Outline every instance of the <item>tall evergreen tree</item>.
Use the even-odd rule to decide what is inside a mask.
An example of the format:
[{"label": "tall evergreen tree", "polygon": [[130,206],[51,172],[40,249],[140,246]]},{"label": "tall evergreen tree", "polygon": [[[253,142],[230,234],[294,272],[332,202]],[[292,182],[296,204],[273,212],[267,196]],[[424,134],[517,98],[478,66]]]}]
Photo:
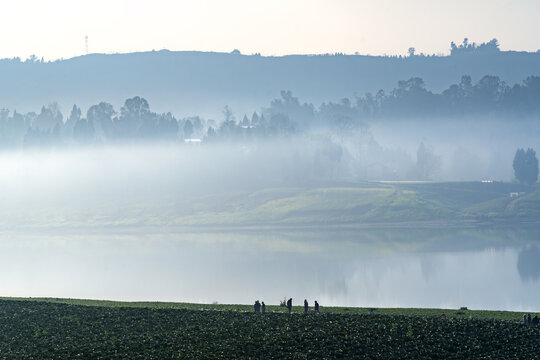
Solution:
[{"label": "tall evergreen tree", "polygon": [[538,174],[539,170],[538,165],[538,160],[536,157],[536,152],[530,148],[525,151],[524,149],[518,149],[516,152],[513,163],[514,173],[517,180],[522,183],[530,185],[534,185],[538,179]]}]

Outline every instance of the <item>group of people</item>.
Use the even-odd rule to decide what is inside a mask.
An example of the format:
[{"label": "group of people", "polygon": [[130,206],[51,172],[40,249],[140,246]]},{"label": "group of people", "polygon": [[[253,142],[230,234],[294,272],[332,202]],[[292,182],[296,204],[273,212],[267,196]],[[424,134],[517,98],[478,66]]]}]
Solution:
[{"label": "group of people", "polygon": [[539,319],[537,315],[533,316],[535,317],[533,318],[532,319],[530,314],[526,315],[523,315],[523,323],[526,325],[538,325],[539,323]]},{"label": "group of people", "polygon": [[[309,305],[307,299],[305,299],[304,302],[304,312],[306,315],[309,311]],[[315,299],[314,306],[314,311],[315,313],[319,313],[319,305],[317,301]],[[290,309],[289,312],[290,314]]]},{"label": "group of people", "polygon": [[263,315],[266,311],[266,306],[264,302],[264,300],[262,303],[257,300],[254,305],[254,312],[257,313],[261,313],[262,311]]},{"label": "group of people", "polygon": [[[254,312],[257,313],[261,313],[262,311],[263,315],[266,311],[266,306],[264,302],[265,301],[261,302],[257,299],[254,304]],[[290,315],[292,311],[292,298],[289,298],[290,299],[286,301],[286,306]],[[304,313],[307,314],[309,313],[309,305],[307,299],[305,299],[304,302]],[[314,306],[314,310],[312,310],[312,312],[317,313],[319,313],[319,304],[315,299]]]}]

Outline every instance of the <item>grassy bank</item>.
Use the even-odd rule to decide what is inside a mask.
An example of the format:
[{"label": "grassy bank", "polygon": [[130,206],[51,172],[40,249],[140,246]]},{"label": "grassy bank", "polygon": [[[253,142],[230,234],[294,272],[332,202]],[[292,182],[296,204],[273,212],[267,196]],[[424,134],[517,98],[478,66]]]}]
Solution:
[{"label": "grassy bank", "polygon": [[301,314],[297,307],[290,317],[280,307],[271,307],[268,314],[252,314],[248,306],[156,303],[125,303],[82,300],[48,299],[16,300],[0,300],[0,359],[75,359],[79,358],[108,359],[271,359],[332,359],[337,358],[358,359],[509,358],[538,358],[540,327],[523,325],[518,321],[499,320],[504,314],[492,311],[492,317],[479,318],[485,312],[471,312],[476,315],[470,318],[446,311],[449,317],[440,317],[441,310],[401,309],[378,309],[373,314],[365,313],[369,309],[323,308],[321,314]]},{"label": "grassy bank", "polygon": [[[540,218],[540,186],[529,187],[511,183],[455,182],[419,182],[415,183],[366,182],[350,184],[325,184],[319,187],[265,189],[261,190],[200,196],[146,200],[142,203],[132,202],[121,203],[115,202],[98,204],[94,208],[38,209],[25,211],[23,218],[7,209],[0,213],[0,228],[49,229],[93,228],[180,227],[194,228],[227,227],[243,228],[252,227],[369,226],[373,227],[423,225],[468,226],[485,223],[515,223],[538,222]],[[519,195],[511,198],[510,193]]]},{"label": "grassy bank", "polygon": [[[176,218],[172,223],[179,225],[207,226],[212,225],[307,225],[386,224],[444,222],[464,223],[534,221],[540,220],[540,188],[509,183],[457,182],[426,182],[408,183],[370,182],[349,186],[340,186],[320,188],[292,189],[271,189],[250,193],[210,197],[194,201],[192,214]],[[518,197],[511,197],[510,193],[517,193]]]}]

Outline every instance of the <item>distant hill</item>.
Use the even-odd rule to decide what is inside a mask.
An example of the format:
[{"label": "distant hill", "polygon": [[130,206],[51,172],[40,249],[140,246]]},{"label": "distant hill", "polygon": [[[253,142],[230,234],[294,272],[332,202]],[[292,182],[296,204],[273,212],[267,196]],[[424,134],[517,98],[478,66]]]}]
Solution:
[{"label": "distant hill", "polygon": [[457,82],[463,74],[471,75],[474,81],[487,74],[499,76],[510,85],[520,82],[530,75],[540,75],[540,53],[512,52],[489,52],[473,51],[447,56],[427,56],[395,57],[348,55],[296,55],[277,57],[205,52],[174,52],[164,50],[151,52],[120,54],[92,54],[55,62],[23,61],[16,59],[0,59],[0,107],[21,111],[39,111],[41,105],[57,101],[66,115],[74,103],[82,107],[84,114],[88,107],[101,101],[110,102],[118,110],[126,98],[136,95],[146,97],[155,112],[172,111],[177,116],[198,115],[220,119],[223,106],[230,105],[237,117],[268,105],[271,99],[278,97],[280,90],[290,90],[303,101],[319,104],[326,101],[333,101],[382,89],[387,90],[394,88],[397,82],[414,76],[423,78],[429,90],[440,91]]}]

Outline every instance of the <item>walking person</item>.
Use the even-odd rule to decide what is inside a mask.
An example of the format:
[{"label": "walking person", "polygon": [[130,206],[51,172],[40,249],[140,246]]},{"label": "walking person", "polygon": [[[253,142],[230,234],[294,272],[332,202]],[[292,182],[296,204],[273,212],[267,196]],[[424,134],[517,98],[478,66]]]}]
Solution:
[{"label": "walking person", "polygon": [[314,305],[315,313],[319,313],[319,304],[315,299]]},{"label": "walking person", "polygon": [[261,305],[259,301],[260,300],[257,300],[254,305],[254,312],[256,313],[260,313],[260,309]]},{"label": "walking person", "polygon": [[290,300],[287,300],[286,307],[287,305],[288,312],[290,316],[292,309],[292,298],[288,299]]},{"label": "walking person", "polygon": [[308,302],[306,298],[304,301],[304,314],[307,314],[309,309]]},{"label": "walking person", "polygon": [[262,305],[262,314],[265,314],[266,308],[264,301],[263,300],[261,307]]}]

